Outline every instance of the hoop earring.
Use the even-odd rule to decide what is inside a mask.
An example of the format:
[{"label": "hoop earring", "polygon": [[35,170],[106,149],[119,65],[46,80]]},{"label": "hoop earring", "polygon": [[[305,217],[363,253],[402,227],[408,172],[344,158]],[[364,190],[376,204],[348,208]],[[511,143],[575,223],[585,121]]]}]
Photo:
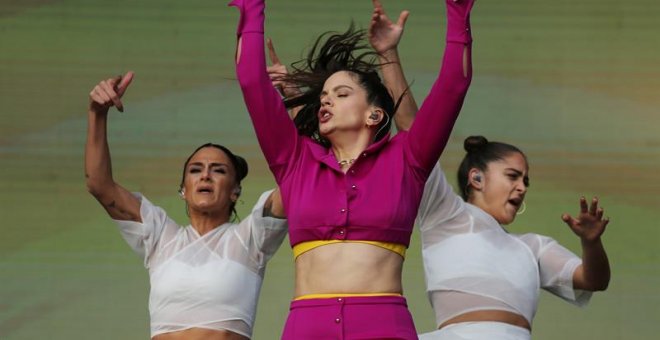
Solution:
[{"label": "hoop earring", "polygon": [[522,209],[517,212],[516,215],[520,215],[524,214],[524,213],[526,210],[526,204],[524,200],[522,203]]}]

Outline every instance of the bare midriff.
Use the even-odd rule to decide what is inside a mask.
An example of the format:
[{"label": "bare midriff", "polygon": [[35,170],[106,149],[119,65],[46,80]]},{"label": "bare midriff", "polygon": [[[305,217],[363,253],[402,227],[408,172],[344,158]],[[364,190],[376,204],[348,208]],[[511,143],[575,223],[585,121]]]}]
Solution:
[{"label": "bare midriff", "polygon": [[531,327],[529,323],[522,315],[508,311],[498,310],[482,310],[478,311],[468,312],[452,318],[446,321],[438,327],[440,329],[451,324],[466,322],[481,322],[485,321],[496,322],[500,322],[509,324],[527,329],[531,331]]},{"label": "bare midriff", "polygon": [[185,330],[160,334],[152,338],[152,340],[249,340],[249,338],[230,331],[222,330],[215,330],[199,328],[193,328]]},{"label": "bare midriff", "polygon": [[369,244],[359,243],[334,243],[315,248],[300,255],[295,261],[296,271],[295,297],[317,294],[375,294],[402,294],[401,278],[402,272],[403,257],[395,252]]}]

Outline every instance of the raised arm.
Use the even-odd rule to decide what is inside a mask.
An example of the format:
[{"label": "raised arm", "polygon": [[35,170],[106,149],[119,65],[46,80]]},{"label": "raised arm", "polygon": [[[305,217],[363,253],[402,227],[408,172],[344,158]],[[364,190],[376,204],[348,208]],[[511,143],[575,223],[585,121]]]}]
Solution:
[{"label": "raised arm", "polygon": [[379,0],[372,0],[373,6],[373,11],[368,31],[369,41],[372,47],[379,55],[379,60],[381,64],[381,70],[384,82],[395,100],[402,99],[397,111],[394,116],[394,120],[397,130],[403,130],[408,131],[418,110],[417,105],[412,94],[409,90],[409,86],[404,74],[398,53],[398,45],[403,34],[406,21],[409,15],[409,11],[402,11],[396,23],[392,22],[386,13]]},{"label": "raised arm", "polygon": [[277,182],[280,183],[285,174],[286,166],[297,150],[298,134],[295,126],[289,117],[283,102],[278,92],[272,85],[267,69],[264,46],[264,11],[265,7],[264,0],[234,0],[229,4],[240,9],[240,19],[237,32],[238,40],[236,59],[236,72],[243,94],[245,102],[253,123],[260,146],[273,173]]},{"label": "raised arm", "polygon": [[573,277],[573,285],[575,289],[579,289],[591,291],[605,290],[608,287],[610,279],[610,268],[609,261],[601,240],[601,236],[604,232],[606,227],[610,219],[603,219],[603,209],[598,207],[598,199],[594,197],[589,207],[584,196],[580,200],[580,212],[575,219],[568,214],[563,214],[562,219],[581,240],[582,252],[582,265],[575,270]]},{"label": "raised arm", "polygon": [[87,137],[85,149],[85,174],[88,191],[97,199],[113,219],[141,222],[140,211],[140,201],[128,191],[115,182],[112,175],[111,158],[107,138],[107,119],[109,108],[115,106],[119,111],[123,111],[123,106],[121,98],[134,77],[132,71],[123,76],[102,81],[90,92],[90,102],[88,110],[88,122]]},{"label": "raised arm", "polygon": [[409,131],[408,142],[408,154],[412,156],[412,160],[417,166],[430,172],[440,156],[447,142],[454,124],[460,111],[471,80],[472,73],[471,62],[471,53],[470,12],[475,0],[445,0],[447,11],[447,30],[446,45],[440,73],[431,90],[417,114]]}]

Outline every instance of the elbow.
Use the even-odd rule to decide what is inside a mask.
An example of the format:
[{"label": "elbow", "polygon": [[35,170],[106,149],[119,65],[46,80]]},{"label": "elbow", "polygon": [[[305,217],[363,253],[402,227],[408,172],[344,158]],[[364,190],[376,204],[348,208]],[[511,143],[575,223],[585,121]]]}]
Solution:
[{"label": "elbow", "polygon": [[92,179],[94,178],[87,177],[86,179],[86,183],[87,191],[93,196],[98,199],[104,196],[109,190],[109,185],[107,184],[102,183],[97,180]]},{"label": "elbow", "polygon": [[607,280],[603,282],[596,285],[595,286],[593,290],[594,291],[603,291],[607,290],[607,289],[609,285],[609,277]]},{"label": "elbow", "polygon": [[594,282],[588,285],[584,290],[590,291],[592,292],[603,291],[607,290],[610,281],[609,277],[605,279],[600,281]]},{"label": "elbow", "polygon": [[100,196],[102,191],[99,187],[98,185],[97,185],[93,182],[89,180],[87,180],[86,183],[86,185],[88,193],[95,197],[99,197]]}]

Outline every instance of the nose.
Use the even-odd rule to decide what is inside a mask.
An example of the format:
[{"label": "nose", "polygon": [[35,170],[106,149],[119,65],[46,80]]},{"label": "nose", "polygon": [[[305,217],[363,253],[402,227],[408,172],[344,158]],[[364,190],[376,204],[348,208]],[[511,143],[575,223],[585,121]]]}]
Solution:
[{"label": "nose", "polygon": [[321,98],[321,105],[322,107],[326,106],[330,106],[332,104],[330,100],[330,96],[326,95]]},{"label": "nose", "polygon": [[201,172],[201,180],[207,181],[211,179],[211,169],[209,168],[205,169]]}]

